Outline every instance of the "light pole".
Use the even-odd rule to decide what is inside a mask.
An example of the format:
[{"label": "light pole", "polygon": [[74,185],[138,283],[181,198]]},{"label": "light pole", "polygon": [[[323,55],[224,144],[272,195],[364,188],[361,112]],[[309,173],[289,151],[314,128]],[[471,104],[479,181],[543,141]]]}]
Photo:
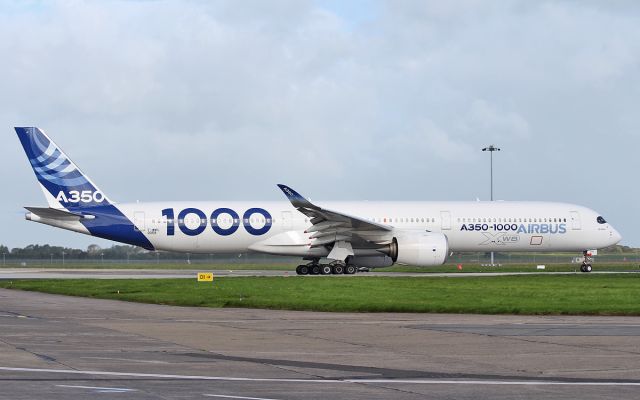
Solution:
[{"label": "light pole", "polygon": [[104,262],[104,253],[101,253],[101,264],[105,263]]},{"label": "light pole", "polygon": [[62,251],[62,264],[64,267],[65,263],[65,253],[66,252]]},{"label": "light pole", "polygon": [[[490,154],[490,200],[493,201],[493,152],[496,151],[501,151],[501,149],[493,145],[488,146],[482,149],[483,152],[488,151]],[[492,250],[491,255],[491,266],[494,266],[494,253]]]},{"label": "light pole", "polygon": [[3,266],[6,266],[6,254],[5,252],[1,253],[3,254]]}]

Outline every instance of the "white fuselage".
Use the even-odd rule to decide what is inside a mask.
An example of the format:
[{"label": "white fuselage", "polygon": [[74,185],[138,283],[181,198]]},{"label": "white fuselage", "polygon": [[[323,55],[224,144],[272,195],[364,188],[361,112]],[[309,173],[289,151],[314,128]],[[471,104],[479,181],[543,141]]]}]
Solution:
[{"label": "white fuselage", "polygon": [[[450,251],[580,251],[605,247],[617,243],[620,239],[618,232],[607,222],[598,222],[599,215],[593,210],[572,204],[541,202],[371,202],[324,202],[323,207],[405,231],[423,231],[440,232],[447,235]],[[160,202],[121,204],[116,207],[134,223],[139,231],[144,234],[157,250],[203,253],[233,253],[253,250],[284,255],[303,256],[309,253],[309,235],[303,232],[312,225],[308,218],[286,202]],[[254,213],[243,219],[245,211],[257,208],[268,211],[271,222],[260,213]],[[276,252],[260,247],[260,243],[268,243],[277,236]],[[221,209],[229,209],[238,214],[218,212],[215,219],[217,233],[212,226],[212,212]],[[262,231],[269,222],[272,226],[263,234],[251,234],[245,226]],[[200,210],[204,218],[200,218],[197,212],[186,212],[179,221],[179,213],[187,209]],[[173,218],[169,218],[167,210],[173,210]]]}]

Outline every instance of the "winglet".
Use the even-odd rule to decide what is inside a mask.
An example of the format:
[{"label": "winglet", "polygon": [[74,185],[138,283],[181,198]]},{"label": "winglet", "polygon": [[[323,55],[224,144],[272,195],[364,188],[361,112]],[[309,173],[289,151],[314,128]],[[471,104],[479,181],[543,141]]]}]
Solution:
[{"label": "winglet", "polygon": [[317,209],[318,207],[314,205],[305,198],[300,194],[293,189],[287,186],[282,184],[276,185],[282,190],[294,207],[299,208],[303,207],[308,208]]}]

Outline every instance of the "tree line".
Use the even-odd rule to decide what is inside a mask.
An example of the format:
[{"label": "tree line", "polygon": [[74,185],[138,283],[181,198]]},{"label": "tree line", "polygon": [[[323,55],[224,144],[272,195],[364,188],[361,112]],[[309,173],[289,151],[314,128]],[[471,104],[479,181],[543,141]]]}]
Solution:
[{"label": "tree line", "polygon": [[[136,246],[124,245],[113,245],[107,248],[102,248],[95,244],[89,245],[86,250],[73,248],[57,246],[33,244],[22,248],[14,248],[10,249],[4,245],[0,245],[0,253],[7,259],[25,260],[32,259],[44,260],[45,259],[59,259],[63,258],[71,260],[150,260],[156,259],[171,260],[183,260],[187,258],[194,260],[202,259],[200,260],[221,258],[228,259],[231,255],[195,254],[189,254],[173,252],[161,252],[149,251]],[[599,251],[599,254],[637,254],[640,249],[619,245],[614,245]]]},{"label": "tree line", "polygon": [[[187,258],[194,260],[203,259],[212,259],[220,257],[212,254],[189,254],[173,252],[161,252],[149,251],[136,246],[122,245],[116,245],[106,248],[93,244],[86,249],[81,249],[48,245],[31,244],[23,248],[18,247],[10,249],[6,246],[0,244],[0,253],[8,260],[12,259],[19,260],[34,260],[59,259],[63,258],[67,260],[150,260],[160,259],[165,260],[183,260]],[[223,258],[229,258],[229,255],[224,255]]]}]

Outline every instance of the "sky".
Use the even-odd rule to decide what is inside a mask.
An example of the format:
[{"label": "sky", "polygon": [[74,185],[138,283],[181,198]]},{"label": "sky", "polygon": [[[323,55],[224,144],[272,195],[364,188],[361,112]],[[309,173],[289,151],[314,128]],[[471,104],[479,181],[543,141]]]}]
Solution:
[{"label": "sky", "polygon": [[110,247],[110,242],[24,221],[24,207],[46,204],[12,127],[40,126],[111,199],[119,202],[165,200],[283,200],[276,183],[286,183],[320,204],[324,200],[489,200],[489,155],[480,149],[493,143],[503,150],[494,154],[494,191],[496,199],[574,202],[597,210],[623,234],[622,244],[640,247],[637,171],[640,166],[640,3],[635,1],[350,1],[112,1],[3,1],[0,6],[0,169],[4,189],[0,198],[0,243],[13,248],[42,243],[82,248],[92,243]]}]

